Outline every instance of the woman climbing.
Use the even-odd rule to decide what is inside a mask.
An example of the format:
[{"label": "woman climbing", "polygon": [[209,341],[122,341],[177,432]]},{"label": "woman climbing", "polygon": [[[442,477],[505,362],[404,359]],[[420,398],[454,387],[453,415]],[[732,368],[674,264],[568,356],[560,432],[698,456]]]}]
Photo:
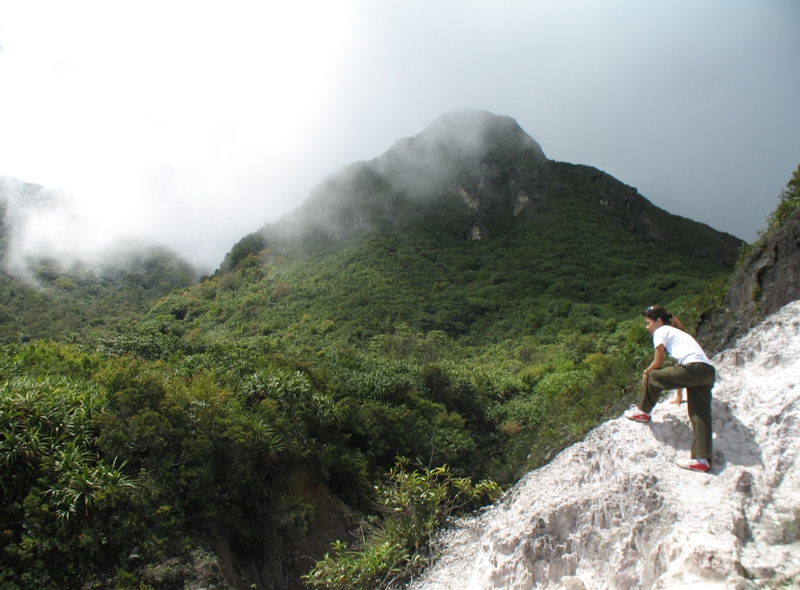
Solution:
[{"label": "woman climbing", "polygon": [[[686,388],[689,415],[694,435],[690,459],[678,459],[677,466],[695,471],[707,472],[711,466],[712,453],[711,392],[715,382],[715,369],[697,341],[684,331],[672,325],[673,316],[658,304],[642,312],[648,332],[652,335],[655,352],[653,362],[643,371],[643,393],[639,406],[633,405],[623,414],[629,419],[640,422],[650,422],[650,413],[664,390]],[[677,364],[671,367],[663,367],[665,355],[672,357]]]}]

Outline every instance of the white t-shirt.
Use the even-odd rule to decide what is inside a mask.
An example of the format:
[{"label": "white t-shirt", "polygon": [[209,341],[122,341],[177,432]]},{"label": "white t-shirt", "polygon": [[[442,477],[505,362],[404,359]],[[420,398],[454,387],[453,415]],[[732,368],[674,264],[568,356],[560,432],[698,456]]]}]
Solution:
[{"label": "white t-shirt", "polygon": [[664,325],[656,329],[653,335],[653,340],[654,348],[663,343],[668,355],[674,359],[678,364],[683,365],[699,362],[711,365],[712,364],[699,344],[687,333],[671,326]]}]

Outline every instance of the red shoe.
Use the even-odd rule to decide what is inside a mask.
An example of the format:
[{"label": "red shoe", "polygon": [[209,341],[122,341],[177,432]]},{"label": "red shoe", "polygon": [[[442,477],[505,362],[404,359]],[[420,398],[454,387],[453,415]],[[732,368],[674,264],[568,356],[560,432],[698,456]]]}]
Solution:
[{"label": "red shoe", "polygon": [[676,463],[680,467],[688,470],[701,472],[705,472],[709,471],[710,467],[708,460],[704,458],[697,459],[691,458],[678,459]]},{"label": "red shoe", "polygon": [[650,414],[642,411],[635,405],[632,404],[629,409],[624,412],[624,416],[629,419],[634,421],[643,422],[648,422],[651,418]]}]

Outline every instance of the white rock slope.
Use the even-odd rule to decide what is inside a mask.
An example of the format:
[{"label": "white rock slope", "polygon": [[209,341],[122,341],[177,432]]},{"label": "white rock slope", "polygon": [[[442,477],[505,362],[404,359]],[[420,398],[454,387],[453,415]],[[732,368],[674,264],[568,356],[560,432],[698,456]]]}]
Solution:
[{"label": "white rock slope", "polygon": [[685,408],[662,400],[647,425],[620,418],[601,425],[584,440],[561,453],[552,463],[527,475],[496,504],[477,517],[460,521],[442,540],[442,557],[410,588],[432,590],[537,589],[732,588],[800,588],[800,302],[794,302],[768,318],[731,349],[714,358],[718,376],[714,392],[713,413],[715,464],[710,474],[688,472],[675,466],[676,458],[688,455],[692,435]]}]

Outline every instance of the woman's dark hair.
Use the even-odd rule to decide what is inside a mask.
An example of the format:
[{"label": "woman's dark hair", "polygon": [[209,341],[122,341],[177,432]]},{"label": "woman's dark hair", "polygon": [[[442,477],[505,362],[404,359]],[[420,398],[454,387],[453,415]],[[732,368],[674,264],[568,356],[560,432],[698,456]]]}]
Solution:
[{"label": "woman's dark hair", "polygon": [[654,321],[661,319],[665,325],[671,325],[673,316],[671,313],[667,312],[663,306],[659,305],[656,305],[649,307],[643,312],[643,316],[644,316]]}]

